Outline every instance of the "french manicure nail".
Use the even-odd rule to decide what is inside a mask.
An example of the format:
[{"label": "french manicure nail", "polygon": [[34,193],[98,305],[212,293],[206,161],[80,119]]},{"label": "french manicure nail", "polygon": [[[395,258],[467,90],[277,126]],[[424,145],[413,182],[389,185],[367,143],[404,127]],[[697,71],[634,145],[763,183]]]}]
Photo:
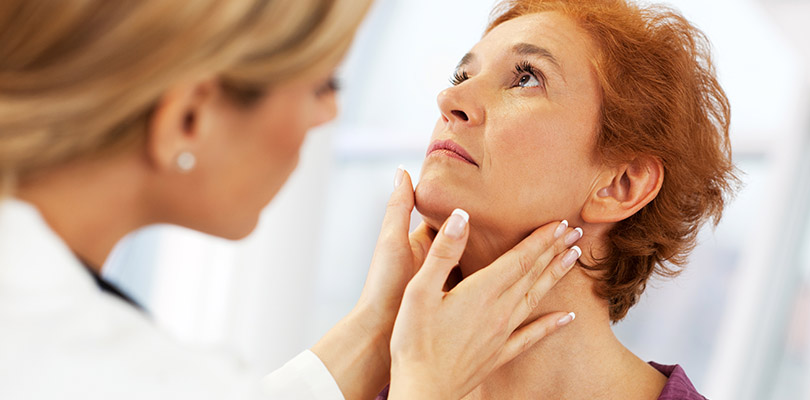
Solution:
[{"label": "french manicure nail", "polygon": [[560,222],[560,223],[557,227],[554,233],[554,238],[556,239],[560,237],[565,231],[568,226],[568,224],[567,220],[564,220]]},{"label": "french manicure nail", "polygon": [[452,238],[457,239],[461,238],[464,232],[466,226],[469,220],[469,214],[461,209],[455,209],[452,213],[445,226],[444,233]]},{"label": "french manicure nail", "polygon": [[563,266],[567,268],[571,267],[582,254],[581,249],[577,246],[572,246],[563,257],[561,261]]},{"label": "french manicure nail", "polygon": [[566,246],[569,246],[574,243],[578,240],[583,236],[583,231],[580,227],[576,227],[573,231],[569,232],[564,241]]},{"label": "french manicure nail", "polygon": [[395,189],[401,184],[404,176],[405,168],[403,165],[399,165],[398,167],[395,175],[394,186]]},{"label": "french manicure nail", "polygon": [[562,326],[566,325],[574,320],[576,316],[574,312],[569,312],[568,314],[557,321],[557,326]]}]

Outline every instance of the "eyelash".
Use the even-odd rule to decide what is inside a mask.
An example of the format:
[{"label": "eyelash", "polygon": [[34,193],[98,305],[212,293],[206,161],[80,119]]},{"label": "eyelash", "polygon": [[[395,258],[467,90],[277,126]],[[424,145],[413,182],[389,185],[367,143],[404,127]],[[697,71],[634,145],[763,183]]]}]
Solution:
[{"label": "eyelash", "polygon": [[460,71],[456,70],[450,80],[451,84],[454,86],[456,86],[462,83],[468,79],[469,79],[469,74],[465,71]]},{"label": "eyelash", "polygon": [[[527,61],[523,61],[515,65],[515,79],[519,81],[521,74],[527,73],[531,75],[540,82],[541,87],[545,87],[546,78],[540,71]],[[455,87],[470,78],[466,71],[461,71],[457,70],[450,79],[450,83]]]}]

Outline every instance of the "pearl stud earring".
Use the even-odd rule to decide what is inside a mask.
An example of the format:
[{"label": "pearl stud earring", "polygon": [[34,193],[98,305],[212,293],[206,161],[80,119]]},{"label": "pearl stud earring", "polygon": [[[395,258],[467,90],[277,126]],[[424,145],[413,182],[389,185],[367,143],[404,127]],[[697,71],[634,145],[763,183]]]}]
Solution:
[{"label": "pearl stud earring", "polygon": [[187,173],[191,171],[195,167],[196,163],[196,157],[189,151],[183,151],[177,156],[176,160],[176,164],[178,168],[181,172]]}]

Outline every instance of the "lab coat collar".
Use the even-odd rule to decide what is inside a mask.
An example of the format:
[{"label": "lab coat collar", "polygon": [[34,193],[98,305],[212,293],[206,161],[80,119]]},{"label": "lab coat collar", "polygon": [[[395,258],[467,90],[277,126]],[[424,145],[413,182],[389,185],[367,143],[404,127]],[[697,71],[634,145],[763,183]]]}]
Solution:
[{"label": "lab coat collar", "polygon": [[61,238],[52,230],[34,205],[14,198],[0,199],[0,298],[6,297],[18,301],[30,297],[38,297],[47,293],[51,298],[56,293],[85,293],[90,295],[99,293],[91,276],[80,261]]}]

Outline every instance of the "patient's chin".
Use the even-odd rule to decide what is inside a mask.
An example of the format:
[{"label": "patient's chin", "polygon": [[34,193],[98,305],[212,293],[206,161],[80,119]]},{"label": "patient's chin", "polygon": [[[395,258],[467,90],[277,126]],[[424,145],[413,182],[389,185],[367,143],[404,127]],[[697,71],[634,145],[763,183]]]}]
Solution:
[{"label": "patient's chin", "polygon": [[430,181],[420,181],[415,188],[415,206],[417,210],[422,216],[424,221],[433,229],[438,229],[455,208],[464,208],[458,196],[454,196],[452,190],[439,182],[434,182]]}]

